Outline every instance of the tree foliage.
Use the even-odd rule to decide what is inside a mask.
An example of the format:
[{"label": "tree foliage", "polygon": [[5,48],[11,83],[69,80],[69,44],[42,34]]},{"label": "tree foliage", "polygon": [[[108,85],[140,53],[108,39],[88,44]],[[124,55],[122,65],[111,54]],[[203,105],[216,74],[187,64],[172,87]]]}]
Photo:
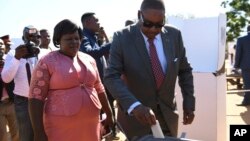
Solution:
[{"label": "tree foliage", "polygon": [[227,41],[235,41],[233,40],[240,36],[241,32],[246,31],[244,30],[247,25],[250,24],[250,5],[249,0],[234,0],[228,1],[230,0],[226,0],[221,3],[221,5],[225,8],[230,8],[229,11],[226,12],[227,18]]}]

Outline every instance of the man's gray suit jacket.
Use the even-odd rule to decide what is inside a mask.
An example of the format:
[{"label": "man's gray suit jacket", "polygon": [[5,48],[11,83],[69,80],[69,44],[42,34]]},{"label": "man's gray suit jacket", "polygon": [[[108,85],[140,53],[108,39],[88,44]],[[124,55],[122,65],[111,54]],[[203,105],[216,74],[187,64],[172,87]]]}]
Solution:
[{"label": "man's gray suit jacket", "polygon": [[164,51],[166,57],[167,65],[165,79],[161,87],[157,90],[153,72],[152,72],[150,60],[146,47],[145,42],[138,24],[135,24],[115,33],[114,34],[110,52],[109,65],[106,71],[105,70],[104,82],[107,87],[119,104],[118,119],[119,124],[121,125],[127,137],[147,135],[152,129],[148,126],[141,125],[132,115],[128,115],[127,111],[132,104],[138,101],[142,103],[145,106],[152,108],[153,110],[157,108],[157,104],[159,104],[165,120],[173,136],[177,136],[178,120],[178,113],[176,108],[175,93],[175,86],[178,75],[179,85],[180,85],[183,97],[183,106],[184,110],[195,110],[195,100],[194,93],[192,69],[187,60],[185,50],[182,39],[181,32],[175,28],[170,26],[165,26],[160,33],[162,39]]}]

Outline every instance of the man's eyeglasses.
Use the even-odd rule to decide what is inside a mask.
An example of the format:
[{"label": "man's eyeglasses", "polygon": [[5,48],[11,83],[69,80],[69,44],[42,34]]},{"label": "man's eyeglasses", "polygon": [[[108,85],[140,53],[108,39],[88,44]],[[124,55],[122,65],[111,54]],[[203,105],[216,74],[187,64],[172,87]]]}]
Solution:
[{"label": "man's eyeglasses", "polygon": [[165,17],[162,22],[163,23],[154,23],[150,21],[145,20],[144,16],[143,15],[142,13],[141,16],[140,15],[141,19],[142,22],[144,27],[151,28],[153,27],[158,28],[162,28],[165,24]]}]

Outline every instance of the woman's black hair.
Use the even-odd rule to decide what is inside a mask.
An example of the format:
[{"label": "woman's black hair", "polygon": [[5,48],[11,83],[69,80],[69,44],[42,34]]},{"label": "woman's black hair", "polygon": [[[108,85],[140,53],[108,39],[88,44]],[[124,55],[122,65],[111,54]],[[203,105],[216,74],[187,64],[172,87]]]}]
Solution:
[{"label": "woman's black hair", "polygon": [[67,34],[71,34],[76,32],[77,31],[79,35],[80,39],[82,39],[82,31],[80,27],[75,23],[68,19],[65,19],[61,21],[54,27],[53,39],[53,43],[55,47],[59,48],[60,40],[63,35]]}]

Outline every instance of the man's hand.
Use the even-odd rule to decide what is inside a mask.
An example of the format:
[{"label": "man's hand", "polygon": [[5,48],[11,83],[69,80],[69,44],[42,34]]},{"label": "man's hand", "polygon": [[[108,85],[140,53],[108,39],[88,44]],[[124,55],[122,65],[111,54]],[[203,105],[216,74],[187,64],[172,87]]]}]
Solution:
[{"label": "man's hand", "polygon": [[195,116],[193,111],[185,111],[184,109],[183,120],[183,124],[186,125],[191,124],[193,121]]},{"label": "man's hand", "polygon": [[15,58],[19,60],[27,55],[28,53],[27,47],[24,45],[19,45],[15,50]]},{"label": "man's hand", "polygon": [[156,118],[152,110],[149,108],[142,105],[137,105],[139,106],[135,107],[133,111],[132,112],[132,113],[135,117],[140,123],[145,125],[149,125],[151,126],[156,124]]},{"label": "man's hand", "polygon": [[104,39],[106,43],[109,43],[109,40],[103,27],[99,27],[101,28],[99,29],[98,34],[99,38],[104,38]]}]

